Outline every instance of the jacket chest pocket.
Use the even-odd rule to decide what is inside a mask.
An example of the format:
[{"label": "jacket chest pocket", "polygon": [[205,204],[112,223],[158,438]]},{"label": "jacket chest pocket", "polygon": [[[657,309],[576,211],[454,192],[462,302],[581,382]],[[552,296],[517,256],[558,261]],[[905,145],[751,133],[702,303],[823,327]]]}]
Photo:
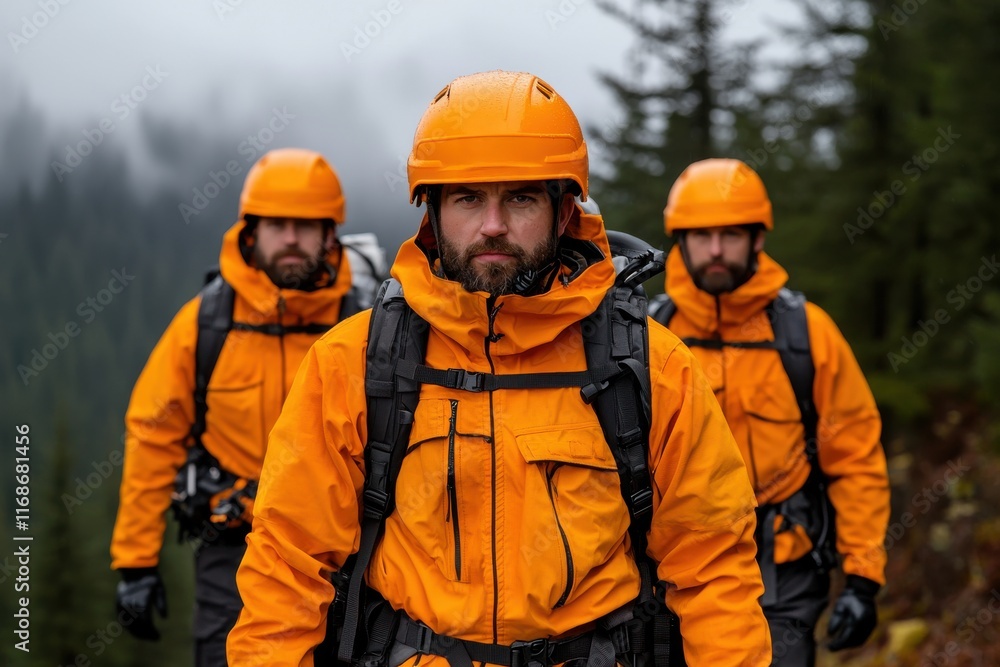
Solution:
[{"label": "jacket chest pocket", "polygon": [[207,394],[206,433],[205,439],[206,445],[225,468],[238,475],[259,478],[269,428],[264,423],[266,416],[265,395],[265,370],[260,360],[245,356],[245,344],[241,347],[238,340],[228,338],[210,378]]},{"label": "jacket chest pocket", "polygon": [[409,447],[403,461],[397,483],[396,510],[399,518],[426,553],[449,579],[456,581],[469,581],[469,565],[464,556],[463,535],[472,529],[469,508],[473,501],[466,497],[475,491],[476,477],[462,470],[471,467],[466,458],[479,459],[475,452],[489,446],[489,435],[464,432],[461,421],[462,402],[457,399],[421,399],[414,419]]},{"label": "jacket chest pocket", "polygon": [[775,382],[744,387],[741,393],[741,402],[746,420],[744,437],[748,456],[747,463],[758,501],[762,504],[786,498],[803,480],[803,468],[806,464],[804,428],[801,419],[801,414],[790,385],[786,383]]},{"label": "jacket chest pocket", "polygon": [[628,526],[628,512],[621,495],[620,482],[614,457],[596,422],[583,424],[557,425],[514,432],[517,447],[526,464],[523,480],[523,503],[520,515],[520,548],[516,566],[529,594],[541,597],[540,602],[551,608],[562,607],[572,594],[574,587],[594,568],[605,561],[621,543]]}]

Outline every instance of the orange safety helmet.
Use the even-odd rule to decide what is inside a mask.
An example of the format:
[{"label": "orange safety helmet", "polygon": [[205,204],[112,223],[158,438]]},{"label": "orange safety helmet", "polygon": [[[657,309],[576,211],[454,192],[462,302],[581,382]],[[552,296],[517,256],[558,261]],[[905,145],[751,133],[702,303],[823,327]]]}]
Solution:
[{"label": "orange safety helmet", "polygon": [[745,163],[736,159],[707,159],[689,165],[672,186],[664,212],[664,226],[668,235],[680,230],[760,223],[769,231],[773,229],[772,207],[764,185],[758,174]]},{"label": "orange safety helmet", "polygon": [[531,74],[496,70],[457,78],[436,95],[425,112],[416,130],[407,166],[411,202],[419,200],[421,186],[435,184],[570,179],[579,186],[582,200],[587,198],[589,169],[587,149],[578,120],[566,101],[542,80]]},{"label": "orange safety helmet", "polygon": [[337,174],[321,154],[310,150],[295,148],[283,148],[270,151],[260,158],[248,172],[240,198],[240,216],[251,215],[284,218],[331,218],[337,223],[344,223],[345,203],[342,188]]}]

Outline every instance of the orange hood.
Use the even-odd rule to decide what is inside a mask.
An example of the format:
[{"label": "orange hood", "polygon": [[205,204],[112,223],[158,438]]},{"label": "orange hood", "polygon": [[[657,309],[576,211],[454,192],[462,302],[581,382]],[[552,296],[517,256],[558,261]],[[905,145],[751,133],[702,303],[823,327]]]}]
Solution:
[{"label": "orange hood", "polygon": [[220,256],[220,270],[225,280],[233,287],[237,294],[249,303],[253,309],[270,318],[276,313],[280,297],[284,301],[286,317],[299,318],[303,321],[323,321],[322,315],[330,310],[332,305],[346,295],[351,286],[351,271],[347,256],[335,250],[327,255],[326,260],[331,266],[339,266],[335,280],[329,287],[309,292],[292,289],[279,289],[263,271],[249,265],[244,259],[240,246],[240,236],[246,226],[245,220],[240,219],[224,235]]},{"label": "orange hood", "polygon": [[[610,250],[602,218],[598,215],[585,214],[578,207],[564,235],[579,239],[588,239],[597,245],[604,257],[593,263],[566,284],[557,278],[548,291],[534,296],[505,295],[497,298],[496,329],[507,333],[490,349],[493,355],[512,355],[552,342],[566,328],[577,323],[596,309],[614,280],[614,268],[610,258]],[[392,275],[401,283],[407,301],[416,313],[433,325],[442,334],[462,347],[473,360],[485,360],[484,341],[489,335],[489,320],[487,312],[488,293],[482,292],[468,292],[459,283],[436,275],[415,239],[429,235],[429,222],[425,213],[418,234],[403,244],[391,270]]]},{"label": "orange hood", "polygon": [[719,332],[720,324],[725,327],[740,325],[749,320],[752,315],[762,310],[775,299],[778,293],[788,280],[788,274],[778,263],[763,252],[758,253],[758,269],[748,281],[732,292],[723,294],[716,297],[698,288],[684,263],[679,246],[674,246],[669,253],[667,265],[666,291],[682,312],[707,334]]}]

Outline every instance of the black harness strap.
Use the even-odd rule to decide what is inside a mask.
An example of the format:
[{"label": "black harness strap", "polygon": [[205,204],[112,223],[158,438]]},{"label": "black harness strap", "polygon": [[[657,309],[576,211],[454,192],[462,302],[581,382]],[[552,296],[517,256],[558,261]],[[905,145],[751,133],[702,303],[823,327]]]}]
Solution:
[{"label": "black harness strap", "polygon": [[[399,282],[388,280],[382,286],[372,312],[366,360],[366,380],[368,441],[365,449],[366,475],[362,501],[361,542],[350,568],[350,578],[347,587],[343,630],[338,650],[338,658],[346,663],[358,659],[366,647],[360,642],[359,623],[365,603],[364,575],[376,546],[382,535],[386,518],[393,511],[395,486],[419,398],[420,384],[397,373],[398,363],[424,361],[429,330],[428,324],[413,312],[405,302]],[[389,383],[383,378],[394,378]]]},{"label": "black harness strap", "polygon": [[[663,253],[650,248],[614,257],[619,277],[598,308],[582,325],[588,371],[560,373],[500,375],[468,372],[463,369],[435,369],[424,365],[429,326],[406,305],[399,282],[386,280],[373,308],[369,331],[366,378],[368,437],[365,450],[366,466],[360,548],[334,576],[337,593],[328,620],[327,640],[337,636],[338,619],[344,618],[336,658],[356,664],[385,664],[395,635],[396,648],[444,656],[452,665],[471,667],[473,661],[521,667],[548,665],[584,658],[593,667],[614,667],[617,653],[629,653],[631,644],[624,627],[632,617],[631,609],[615,612],[598,622],[599,629],[565,641],[541,639],[504,646],[478,643],[443,636],[389,608],[376,592],[365,589],[364,576],[389,514],[393,511],[396,480],[406,451],[421,384],[433,384],[471,392],[494,391],[499,389],[580,387],[583,400],[592,403],[618,466],[624,497],[630,513],[630,537],[642,577],[642,602],[653,597],[653,567],[645,552],[652,511],[652,491],[647,459],[651,409],[645,298],[640,282],[663,269]],[[680,649],[662,652],[676,664],[684,664]],[[670,639],[680,646],[676,617],[672,618]],[[645,637],[635,640],[632,650],[649,647]]]},{"label": "black harness strap", "polygon": [[[446,657],[453,667],[471,667],[473,663],[485,663],[516,667],[522,667],[558,664],[579,659],[588,659],[588,666],[601,667],[590,658],[594,632],[588,632],[568,639],[556,640],[542,639],[524,642],[515,642],[509,646],[489,644],[453,638],[438,634],[422,623],[414,621],[401,614],[395,637],[396,641],[421,653]],[[612,653],[607,667],[614,667],[614,654]]]},{"label": "black harness strap", "polygon": [[195,418],[190,432],[197,446],[201,446],[201,438],[205,431],[207,411],[207,390],[209,382],[232,324],[235,291],[220,275],[216,276],[202,289],[198,315],[198,333],[195,358],[195,385],[194,396]]},{"label": "black harness strap", "polygon": [[300,333],[309,334],[322,334],[330,330],[334,325],[330,324],[316,323],[297,325],[284,325],[276,323],[272,323],[256,325],[240,322],[233,322],[232,326],[232,330],[258,333],[266,335],[279,337],[288,334]]},{"label": "black harness strap", "polygon": [[[773,331],[773,341],[733,341],[690,337],[682,340],[688,346],[719,350],[728,347],[746,349],[775,349],[778,353],[800,410],[805,442],[805,455],[810,467],[809,475],[803,487],[787,500],[780,503],[758,507],[758,556],[765,588],[762,606],[767,607],[776,603],[776,566],[774,562],[774,519],[779,514],[814,514],[806,522],[812,524],[810,533],[814,546],[811,555],[819,569],[826,569],[834,564],[832,510],[826,489],[827,481],[818,461],[818,413],[813,396],[815,369],[811,353],[805,296],[783,287],[765,310]],[[650,311],[658,321],[666,326],[677,311],[677,306],[667,294],[657,296]]]},{"label": "black harness strap", "polygon": [[606,365],[592,370],[575,372],[539,373],[497,375],[484,372],[472,372],[461,369],[435,369],[421,364],[401,363],[397,366],[397,372],[401,377],[425,384],[429,384],[476,393],[494,391],[504,389],[530,389],[575,387],[588,388],[592,385],[599,386],[608,382],[623,371],[618,367]]},{"label": "black harness strap", "polygon": [[[190,432],[192,443],[185,463],[179,472],[173,507],[181,525],[180,539],[199,536],[198,528],[195,524],[193,510],[200,502],[207,507],[207,501],[196,498],[199,494],[211,496],[233,486],[239,480],[238,476],[225,470],[205,447],[202,439],[206,429],[208,406],[207,400],[208,386],[230,331],[248,331],[275,336],[298,333],[318,335],[330,330],[333,324],[315,323],[296,325],[283,325],[276,323],[257,325],[233,321],[235,298],[235,289],[225,281],[217,267],[208,271],[206,283],[202,289],[197,319],[198,333],[195,352],[194,418]],[[249,479],[245,486],[220,501],[212,514],[234,521],[241,517],[244,509],[241,500],[256,498],[258,481]],[[359,298],[356,288],[352,287],[341,301],[340,320],[359,312]],[[208,479],[199,476],[199,470],[208,470]]]}]

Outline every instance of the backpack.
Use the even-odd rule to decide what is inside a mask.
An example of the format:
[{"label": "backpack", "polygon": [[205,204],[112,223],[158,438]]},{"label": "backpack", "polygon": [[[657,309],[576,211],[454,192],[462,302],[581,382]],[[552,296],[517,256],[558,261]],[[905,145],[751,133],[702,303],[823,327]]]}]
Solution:
[{"label": "backpack", "polygon": [[[583,658],[596,667],[615,664],[615,654],[632,653],[638,665],[683,665],[678,621],[663,602],[663,586],[655,585],[655,563],[645,553],[652,512],[652,493],[647,453],[652,411],[645,295],[641,283],[664,269],[664,255],[632,236],[608,231],[617,277],[598,309],[582,322],[587,371],[505,375],[469,372],[462,369],[434,369],[423,365],[430,326],[407,305],[400,284],[391,278],[382,285],[371,314],[366,374],[368,440],[365,450],[366,477],[362,498],[360,549],[332,576],[337,595],[329,608],[326,640],[315,651],[316,664],[388,665],[388,653],[400,637],[416,636],[420,652],[445,655],[451,664],[470,667],[474,661],[508,665],[552,664]],[[439,636],[395,611],[364,583],[364,575],[394,506],[395,485],[407,446],[420,391],[424,382],[472,392],[517,388],[580,387],[583,400],[594,408],[617,465],[623,495],[630,513],[630,538],[641,576],[641,593],[631,611],[599,622],[608,635],[600,661],[590,652],[594,631],[569,640],[539,640],[506,646],[476,643]],[[655,660],[643,661],[641,655],[655,655]]]},{"label": "backpack", "polygon": [[352,277],[352,285],[357,288],[356,293],[359,298],[359,312],[371,307],[381,284],[388,275],[386,252],[379,244],[375,233],[358,233],[340,236],[339,240],[350,260]]},{"label": "backpack", "polygon": [[[730,341],[689,337],[681,340],[688,346],[720,350],[726,347],[749,349],[772,349],[778,352],[784,370],[790,381],[801,415],[805,440],[805,454],[811,471],[801,489],[783,502],[758,507],[757,540],[758,554],[765,590],[761,605],[768,608],[777,602],[777,575],[774,560],[774,519],[780,513],[788,523],[803,526],[814,544],[810,554],[817,568],[826,571],[836,564],[833,511],[827,492],[827,480],[818,462],[818,412],[812,395],[815,371],[811,350],[804,294],[782,287],[773,301],[764,309],[773,330],[773,341]],[[652,318],[667,327],[677,311],[677,306],[667,293],[651,299],[649,311]]]},{"label": "backpack", "polygon": [[[200,292],[201,300],[198,313],[198,332],[195,356],[194,420],[190,433],[192,443],[187,452],[187,458],[176,475],[171,507],[179,525],[178,541],[201,538],[211,541],[228,528],[239,528],[245,533],[248,528],[242,518],[245,508],[242,501],[255,499],[258,480],[241,478],[223,468],[202,442],[206,427],[208,385],[229,331],[251,331],[278,337],[291,333],[323,334],[337,323],[313,323],[302,325],[284,325],[273,323],[256,325],[232,320],[236,291],[225,280],[216,266],[206,273],[205,284]],[[345,319],[361,311],[359,290],[353,286],[342,299],[340,319]],[[211,498],[230,489],[231,494],[221,499],[214,509],[210,507]]]}]

